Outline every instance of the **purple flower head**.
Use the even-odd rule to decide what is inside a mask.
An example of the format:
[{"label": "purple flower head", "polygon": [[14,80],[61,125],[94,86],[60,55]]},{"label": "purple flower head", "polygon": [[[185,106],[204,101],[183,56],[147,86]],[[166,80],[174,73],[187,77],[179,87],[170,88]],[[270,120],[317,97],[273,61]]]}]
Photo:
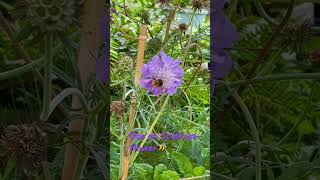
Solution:
[{"label": "purple flower head", "polygon": [[212,6],[214,11],[222,11],[223,8],[225,3],[230,1],[228,0],[214,0],[210,3],[212,3],[211,7]]},{"label": "purple flower head", "polygon": [[110,69],[110,44],[109,39],[110,33],[109,29],[110,25],[109,23],[110,19],[109,12],[108,8],[105,8],[103,14],[100,19],[100,30],[101,34],[100,35],[103,41],[105,42],[105,46],[103,48],[102,53],[99,57],[96,63],[96,73],[97,77],[103,84],[107,84],[109,83]]},{"label": "purple flower head", "polygon": [[240,36],[236,29],[230,21],[222,14],[217,14],[212,18],[214,19],[213,26],[213,47],[216,48],[229,48],[233,47],[234,43],[238,41],[240,38]]},{"label": "purple flower head", "polygon": [[213,66],[211,68],[212,77],[215,79],[222,79],[228,75],[232,67],[232,61],[229,56],[225,50],[233,47],[236,42],[240,39],[240,36],[233,24],[229,20],[223,13],[223,9],[224,5],[229,0],[213,0],[212,3],[210,12],[211,14],[211,27],[212,25],[211,32],[211,58]]},{"label": "purple flower head", "polygon": [[166,94],[173,95],[177,92],[177,88],[183,83],[182,78],[184,74],[183,70],[180,66],[180,60],[174,60],[172,57],[168,56],[162,51],[161,53],[160,51],[160,56],[156,55],[151,59],[151,61],[146,64],[144,64],[142,68],[142,72],[141,87],[145,88],[149,92],[157,96],[161,94]]},{"label": "purple flower head", "polygon": [[228,54],[222,49],[218,50],[216,50],[213,54],[213,74],[215,79],[219,79],[223,78],[228,75],[232,67],[233,63]]}]

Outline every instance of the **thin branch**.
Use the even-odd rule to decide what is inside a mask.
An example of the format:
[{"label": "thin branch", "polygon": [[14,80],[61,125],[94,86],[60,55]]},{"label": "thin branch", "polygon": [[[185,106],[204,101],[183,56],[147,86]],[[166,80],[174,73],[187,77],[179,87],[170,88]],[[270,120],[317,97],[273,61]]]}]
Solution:
[{"label": "thin branch", "polygon": [[[4,27],[3,28],[3,29],[9,38],[11,42],[12,42],[14,47],[18,53],[21,58],[24,59],[25,63],[28,64],[32,63],[32,61],[28,53],[27,52],[19,42],[18,42],[14,33],[10,27],[2,13],[1,11],[0,13],[0,26]],[[35,75],[38,80],[42,83],[43,83],[43,78],[39,71],[35,69],[34,68]]]},{"label": "thin branch", "polygon": [[[277,28],[275,32],[274,32],[269,40],[266,44],[261,52],[258,56],[255,62],[252,67],[247,76],[247,79],[250,79],[254,77],[256,73],[257,68],[259,67],[267,55],[270,50],[271,50],[275,40],[278,38],[285,26],[288,22],[293,10],[296,0],[291,0],[287,11],[285,15],[285,16],[280,24]],[[225,116],[225,114],[231,111],[234,104],[236,103],[234,98],[231,98],[230,102],[227,105],[225,110],[219,111],[216,113],[217,121],[220,122]],[[247,86],[241,86],[238,91],[239,94],[241,94],[246,87]]]},{"label": "thin branch", "polygon": [[259,133],[254,121],[250,112],[248,108],[236,91],[233,96],[235,99],[235,100],[239,105],[244,114],[246,120],[249,125],[252,136],[255,142],[255,150],[256,170],[256,180],[261,180],[261,146],[259,137]]}]

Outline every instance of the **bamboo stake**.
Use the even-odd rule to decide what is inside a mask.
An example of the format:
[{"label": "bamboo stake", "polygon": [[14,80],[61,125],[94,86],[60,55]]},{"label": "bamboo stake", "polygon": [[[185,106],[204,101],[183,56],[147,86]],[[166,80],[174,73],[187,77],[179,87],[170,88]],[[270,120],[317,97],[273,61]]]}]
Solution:
[{"label": "bamboo stake", "polygon": [[[146,44],[147,34],[147,30],[146,26],[142,25],[140,27],[140,32],[138,46],[138,51],[136,63],[135,76],[134,83],[136,88],[139,86],[141,78],[141,69],[143,64],[144,58],[144,53]],[[129,148],[132,142],[132,139],[128,135],[127,140],[125,146],[123,163],[121,180],[126,180],[128,175],[130,158],[129,160],[130,154],[130,148]],[[130,132],[133,130],[134,126],[134,122],[136,114],[137,108],[136,109],[137,102],[137,98],[135,93],[134,92],[131,98],[130,112],[129,117],[129,126],[128,131]]]},{"label": "bamboo stake", "polygon": [[[105,1],[103,0],[99,0],[95,1],[85,1],[84,6],[84,18],[81,31],[80,50],[78,58],[78,65],[79,67],[82,85],[85,85],[88,80],[90,76],[96,72],[95,65],[96,67],[96,59],[98,55],[98,51],[100,43],[99,20],[102,15]],[[74,178],[77,167],[80,154],[79,149],[70,143],[66,145],[65,156],[63,169],[62,180],[74,180]],[[81,132],[83,124],[83,119],[77,119],[70,122],[69,127],[69,132]],[[82,108],[80,100],[77,96],[72,96],[72,109],[75,111],[70,113],[75,113],[83,115]],[[71,139],[74,141],[80,140],[80,136]]]},{"label": "bamboo stake", "polygon": [[134,84],[135,82],[135,87],[138,87],[141,79],[141,69],[143,64],[144,58],[144,54],[146,42],[147,36],[147,30],[146,26],[142,25],[140,27],[140,33],[138,45],[138,49],[136,65],[135,74],[135,79]]}]

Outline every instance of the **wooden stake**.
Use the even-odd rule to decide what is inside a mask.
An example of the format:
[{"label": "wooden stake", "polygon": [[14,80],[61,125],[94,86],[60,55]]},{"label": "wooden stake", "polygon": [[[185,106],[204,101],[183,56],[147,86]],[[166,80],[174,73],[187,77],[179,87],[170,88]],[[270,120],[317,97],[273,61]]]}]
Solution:
[{"label": "wooden stake", "polygon": [[[79,67],[82,85],[85,85],[91,75],[97,73],[95,68],[96,64],[96,59],[98,56],[98,51],[100,43],[100,31],[99,20],[102,15],[105,2],[104,0],[97,0],[95,1],[85,1],[84,8],[84,19],[81,31],[80,50],[78,58],[78,65]],[[63,169],[62,180],[73,180],[77,166],[80,153],[78,149],[70,143],[66,145],[65,156]],[[83,121],[82,119],[77,119],[70,122],[69,127],[69,132],[81,132]],[[72,109],[76,109],[78,114],[82,115],[83,113],[81,110],[82,107],[79,98],[76,96],[72,96]],[[76,137],[71,139],[75,141],[80,139],[80,137]]]},{"label": "wooden stake", "polygon": [[[139,86],[141,78],[141,69],[143,64],[144,58],[144,53],[146,44],[147,34],[147,30],[146,26],[142,25],[140,27],[140,32],[138,46],[138,50],[136,64],[135,74],[135,78],[134,83],[136,88]],[[132,140],[129,135],[128,137],[125,146],[123,163],[121,180],[126,180],[128,175],[130,158],[129,160],[130,154],[130,148],[132,141]],[[133,130],[134,126],[134,122],[136,114],[137,109],[136,108],[137,102],[137,98],[135,93],[134,93],[131,98],[130,112],[129,117],[129,126],[128,131],[130,132]]]},{"label": "wooden stake", "polygon": [[146,26],[142,25],[140,27],[140,33],[138,45],[138,49],[136,65],[135,74],[135,79],[134,84],[135,82],[135,87],[138,87],[140,83],[141,77],[141,69],[143,64],[144,58],[144,53],[146,44],[147,34],[147,30]]}]

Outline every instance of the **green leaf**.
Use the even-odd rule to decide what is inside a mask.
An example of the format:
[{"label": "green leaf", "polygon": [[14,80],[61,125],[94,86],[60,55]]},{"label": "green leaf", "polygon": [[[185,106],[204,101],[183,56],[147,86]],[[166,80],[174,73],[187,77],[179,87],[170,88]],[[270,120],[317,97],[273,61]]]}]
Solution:
[{"label": "green leaf", "polygon": [[179,175],[176,171],[168,170],[166,171],[164,171],[160,176],[160,180],[179,180],[180,176]]},{"label": "green leaf", "polygon": [[246,168],[241,171],[236,175],[236,179],[238,179],[249,180],[254,179],[256,171],[255,173],[255,167],[248,167]]},{"label": "green leaf", "polygon": [[141,163],[139,164],[135,164],[135,165],[144,170],[145,170],[146,174],[146,179],[151,180],[152,180],[153,170],[153,166],[150,165],[145,163]]},{"label": "green leaf", "polygon": [[159,165],[155,166],[154,171],[154,177],[153,175],[154,180],[160,180],[160,176],[162,172],[167,170],[167,167],[163,164],[157,164]]},{"label": "green leaf", "polygon": [[205,174],[206,168],[202,166],[197,166],[199,167],[195,167],[193,170],[193,176],[200,176]]},{"label": "green leaf", "polygon": [[282,175],[276,180],[286,180],[290,179],[292,180],[299,179],[299,178],[307,173],[312,169],[313,165],[312,163],[306,161],[302,161],[293,164],[282,173]]},{"label": "green leaf", "polygon": [[54,173],[51,171],[50,172],[50,167],[48,162],[42,162],[43,173],[45,177],[45,180],[52,180],[53,178],[52,174]]},{"label": "green leaf", "polygon": [[18,42],[19,41],[20,42],[22,40],[27,39],[34,30],[33,26],[29,25],[28,25],[25,27],[19,32],[18,33],[16,38]]},{"label": "green leaf", "polygon": [[190,174],[192,174],[193,170],[192,165],[190,161],[184,154],[176,152],[174,152],[173,155],[174,156],[180,172],[185,175]]},{"label": "green leaf", "polygon": [[105,162],[104,157],[103,159],[102,155],[97,152],[92,148],[90,148],[91,153],[93,154],[95,158],[99,168],[100,168],[101,173],[102,173],[104,178],[107,179],[108,179],[109,175],[109,170],[106,163]]},{"label": "green leaf", "polygon": [[15,168],[16,160],[13,156],[9,158],[7,162],[3,177],[2,178],[3,180],[10,179],[10,177],[9,179],[10,175]]}]

